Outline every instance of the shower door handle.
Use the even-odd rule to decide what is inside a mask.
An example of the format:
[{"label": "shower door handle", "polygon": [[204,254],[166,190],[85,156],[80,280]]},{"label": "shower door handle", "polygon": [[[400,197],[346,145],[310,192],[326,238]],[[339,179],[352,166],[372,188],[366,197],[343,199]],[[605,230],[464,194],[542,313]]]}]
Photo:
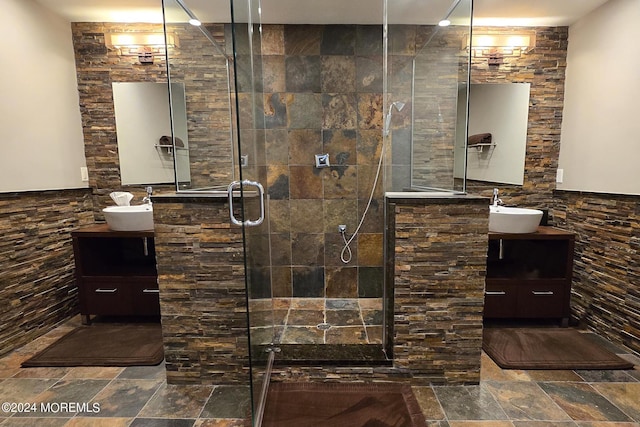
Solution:
[{"label": "shower door handle", "polygon": [[[242,182],[238,181],[234,181],[230,183],[227,190],[228,194],[229,207],[230,219],[233,224],[241,226],[256,226],[261,225],[265,217],[264,194],[264,188],[259,182],[247,180],[243,180]],[[233,193],[234,189],[239,188],[244,185],[245,186],[255,186],[258,190],[258,196],[260,199],[260,215],[258,219],[241,221],[235,218],[233,210]]]}]

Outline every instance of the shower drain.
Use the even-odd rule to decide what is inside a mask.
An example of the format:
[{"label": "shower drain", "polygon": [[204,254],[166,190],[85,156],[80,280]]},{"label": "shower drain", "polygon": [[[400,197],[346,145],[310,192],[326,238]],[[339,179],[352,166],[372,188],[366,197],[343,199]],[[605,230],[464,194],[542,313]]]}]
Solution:
[{"label": "shower drain", "polygon": [[317,328],[321,330],[327,330],[331,328],[331,325],[327,323],[321,323],[317,325]]}]

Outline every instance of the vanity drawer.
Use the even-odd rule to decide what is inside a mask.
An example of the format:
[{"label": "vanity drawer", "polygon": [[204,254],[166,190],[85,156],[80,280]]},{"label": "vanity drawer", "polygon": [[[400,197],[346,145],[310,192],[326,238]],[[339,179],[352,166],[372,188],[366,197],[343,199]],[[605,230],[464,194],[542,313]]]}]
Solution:
[{"label": "vanity drawer", "polygon": [[79,290],[81,302],[81,313],[88,313],[100,315],[126,315],[131,313],[132,307],[127,285],[110,280],[102,280],[98,279],[88,280],[85,279]]},{"label": "vanity drawer", "polygon": [[149,280],[130,285],[131,296],[134,313],[138,315],[160,315],[159,296],[159,289],[156,280]]},{"label": "vanity drawer", "polygon": [[484,317],[491,318],[506,318],[515,317],[517,312],[517,288],[512,284],[504,283],[500,283],[500,280],[493,280],[487,279],[486,287],[484,297]]},{"label": "vanity drawer", "polygon": [[549,281],[539,281],[536,283],[523,284],[519,287],[518,294],[519,317],[530,318],[557,318],[567,316],[564,308],[569,306],[566,300],[566,291],[567,287],[564,283],[560,283]]}]

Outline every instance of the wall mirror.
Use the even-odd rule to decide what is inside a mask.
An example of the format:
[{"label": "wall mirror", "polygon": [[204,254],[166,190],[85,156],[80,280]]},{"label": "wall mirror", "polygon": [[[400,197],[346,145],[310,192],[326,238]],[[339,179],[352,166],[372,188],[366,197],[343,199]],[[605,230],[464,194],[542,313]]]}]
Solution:
[{"label": "wall mirror", "polygon": [[[515,83],[489,84],[471,84],[469,94],[468,143],[465,150],[464,140],[456,143],[456,159],[463,159],[466,155],[466,168],[467,180],[520,185],[524,183],[524,170],[526,150],[529,103],[530,83]],[[460,88],[459,97],[466,96],[466,91]],[[457,161],[459,177],[461,173],[460,166],[463,162]],[[465,105],[462,98],[458,105]]]},{"label": "wall mirror", "polygon": [[[171,83],[171,91],[173,122],[173,133],[172,131],[169,106],[169,92],[167,83],[141,82],[112,82],[121,178],[122,185],[149,184],[175,184],[174,162],[178,163],[176,167],[179,182],[190,182],[190,177],[185,92],[183,83]],[[171,135],[175,135],[175,146]]]}]

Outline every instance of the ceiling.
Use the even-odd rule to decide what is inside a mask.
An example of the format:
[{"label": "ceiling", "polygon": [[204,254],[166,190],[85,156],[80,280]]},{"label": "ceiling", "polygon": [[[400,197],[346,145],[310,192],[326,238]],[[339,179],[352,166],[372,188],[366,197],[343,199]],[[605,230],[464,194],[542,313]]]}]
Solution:
[{"label": "ceiling", "polygon": [[[569,25],[609,0],[474,0],[474,24],[496,26],[564,26]],[[262,0],[262,22],[267,23],[337,23],[379,24],[381,20],[383,3],[379,0]],[[34,0],[72,22],[162,22],[161,0]],[[446,14],[453,0],[388,0],[389,16],[390,23],[399,22],[410,24],[424,24],[435,23]],[[230,9],[229,0],[184,0],[188,7],[204,22],[230,22]],[[247,3],[238,1],[234,5]],[[164,0],[169,4],[174,0]]]}]

